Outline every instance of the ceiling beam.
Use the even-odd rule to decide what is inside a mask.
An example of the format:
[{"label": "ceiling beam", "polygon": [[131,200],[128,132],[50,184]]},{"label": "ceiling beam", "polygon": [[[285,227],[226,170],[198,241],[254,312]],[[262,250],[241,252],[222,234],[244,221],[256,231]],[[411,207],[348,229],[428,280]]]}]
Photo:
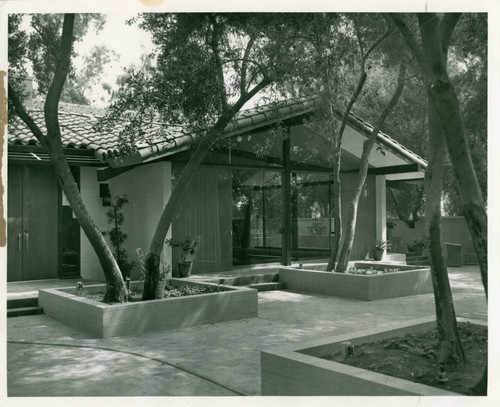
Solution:
[{"label": "ceiling beam", "polygon": [[120,167],[112,168],[114,167],[109,167],[102,169],[98,169],[97,172],[97,178],[98,182],[103,182],[107,181],[132,169],[136,167],[134,166],[129,166],[127,167]]},{"label": "ceiling beam", "polygon": [[370,168],[368,171],[369,174],[374,175],[380,175],[395,174],[415,172],[421,171],[422,167],[418,164],[414,163],[415,164],[400,165],[380,167],[374,168]]}]

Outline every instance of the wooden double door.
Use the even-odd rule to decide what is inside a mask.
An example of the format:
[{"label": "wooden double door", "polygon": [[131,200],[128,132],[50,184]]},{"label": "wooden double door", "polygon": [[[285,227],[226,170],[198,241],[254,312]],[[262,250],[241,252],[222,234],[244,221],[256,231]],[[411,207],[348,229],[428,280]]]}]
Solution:
[{"label": "wooden double door", "polygon": [[7,277],[8,281],[21,281],[54,278],[58,277],[58,268],[59,206],[60,198],[57,181],[52,167],[47,165],[9,165],[8,172],[8,232]]}]

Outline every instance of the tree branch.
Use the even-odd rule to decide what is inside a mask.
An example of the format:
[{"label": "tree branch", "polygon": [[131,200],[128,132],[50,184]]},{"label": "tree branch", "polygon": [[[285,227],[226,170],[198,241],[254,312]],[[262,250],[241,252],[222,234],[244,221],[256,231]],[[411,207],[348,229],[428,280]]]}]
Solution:
[{"label": "tree branch", "polygon": [[209,42],[209,45],[214,55],[215,61],[218,68],[217,74],[221,95],[221,105],[223,111],[226,111],[228,108],[228,103],[226,91],[225,86],[224,76],[222,68],[223,65],[219,53],[219,46],[218,42],[219,32],[219,25],[216,18],[213,14],[210,14],[209,18],[213,27],[212,31],[212,35]]},{"label": "tree branch", "polygon": [[45,44],[48,48],[52,54],[55,60],[56,64],[58,63],[59,57],[54,47],[53,42],[49,41],[46,37],[44,33],[34,24],[32,22],[32,26],[35,31],[39,34]]},{"label": "tree branch", "polygon": [[48,91],[44,107],[45,119],[47,127],[47,136],[52,137],[60,134],[58,118],[58,106],[60,98],[66,79],[69,70],[71,58],[71,54],[73,42],[73,33],[75,14],[65,14],[62,33],[61,37],[60,56],[55,70],[54,77]]},{"label": "tree branch", "polygon": [[448,50],[452,35],[456,25],[461,17],[461,13],[446,13],[441,22],[440,31],[442,47],[445,58],[447,58]]},{"label": "tree branch", "polygon": [[241,70],[240,85],[240,94],[242,94],[246,93],[248,84],[247,83],[246,78],[247,80],[247,67],[248,61],[247,61],[251,50],[256,40],[256,36],[255,34],[251,36],[244,53],[243,58]]},{"label": "tree branch", "polygon": [[402,35],[405,41],[422,69],[422,72],[424,72],[424,57],[422,49],[404,21],[398,14],[391,13],[389,16],[392,20]]},{"label": "tree branch", "polygon": [[363,57],[365,61],[367,61],[366,60],[376,47],[388,37],[391,31],[391,27],[388,23],[386,32],[371,46]]},{"label": "tree branch", "polygon": [[8,97],[14,105],[16,112],[21,119],[35,136],[40,143],[44,148],[47,148],[47,142],[43,133],[33,119],[27,112],[19,98],[16,91],[9,82],[8,87]]}]

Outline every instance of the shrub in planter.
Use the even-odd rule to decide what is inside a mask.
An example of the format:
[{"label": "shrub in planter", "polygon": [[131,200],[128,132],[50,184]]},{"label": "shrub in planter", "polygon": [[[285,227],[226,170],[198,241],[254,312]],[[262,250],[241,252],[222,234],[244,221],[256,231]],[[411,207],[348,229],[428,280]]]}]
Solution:
[{"label": "shrub in planter", "polygon": [[408,252],[418,256],[422,255],[423,249],[425,249],[427,245],[425,241],[423,240],[419,240],[417,239],[412,242],[407,244],[408,250]]},{"label": "shrub in planter", "polygon": [[192,264],[195,258],[199,245],[199,238],[197,237],[186,236],[183,240],[166,239],[166,243],[175,248],[179,248],[181,251],[179,260],[177,265],[178,269],[178,277],[187,277],[191,274]]}]

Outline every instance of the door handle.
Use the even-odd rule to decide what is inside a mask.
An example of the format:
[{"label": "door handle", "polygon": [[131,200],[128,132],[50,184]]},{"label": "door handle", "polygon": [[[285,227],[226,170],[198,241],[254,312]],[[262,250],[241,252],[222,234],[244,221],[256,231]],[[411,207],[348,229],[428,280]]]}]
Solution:
[{"label": "door handle", "polygon": [[17,245],[18,251],[22,251],[22,242],[21,238],[22,240],[21,234],[18,234],[17,237]]},{"label": "door handle", "polygon": [[25,232],[24,235],[24,247],[25,251],[28,251],[29,247],[29,234],[26,230]]}]

